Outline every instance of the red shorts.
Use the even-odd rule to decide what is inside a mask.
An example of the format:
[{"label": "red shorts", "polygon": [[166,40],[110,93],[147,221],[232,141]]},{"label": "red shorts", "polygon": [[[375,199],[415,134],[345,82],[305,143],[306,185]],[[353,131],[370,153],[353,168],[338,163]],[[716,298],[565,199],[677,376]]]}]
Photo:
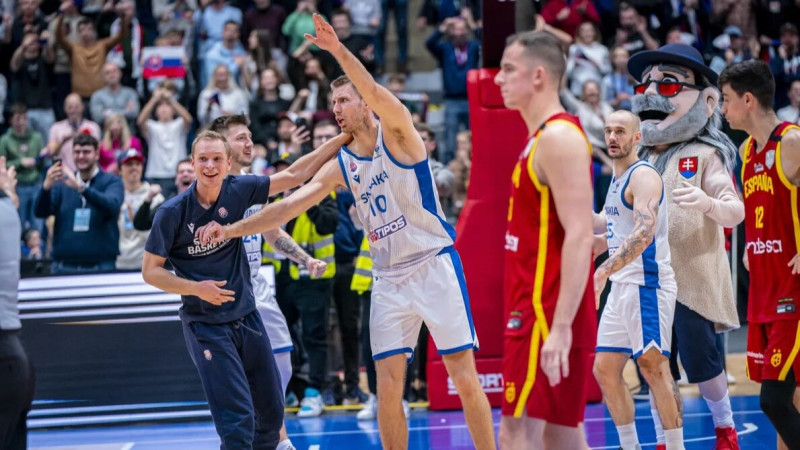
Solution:
[{"label": "red shorts", "polygon": [[800,321],[792,320],[784,320],[767,323],[750,323],[748,329],[747,352],[747,372],[748,378],[754,381],[771,380],[784,381],[790,370],[794,368],[794,375],[800,387],[800,357],[797,356],[800,349]]},{"label": "red shorts", "polygon": [[540,327],[536,323],[532,328],[531,333],[511,335],[507,333],[504,339],[503,376],[505,385],[502,408],[502,415],[520,418],[525,415],[551,423],[571,427],[575,427],[584,420],[587,382],[586,377],[591,374],[589,364],[590,349],[572,349],[569,358],[569,377],[561,381],[556,387],[551,387],[539,364],[540,351],[543,342]]}]

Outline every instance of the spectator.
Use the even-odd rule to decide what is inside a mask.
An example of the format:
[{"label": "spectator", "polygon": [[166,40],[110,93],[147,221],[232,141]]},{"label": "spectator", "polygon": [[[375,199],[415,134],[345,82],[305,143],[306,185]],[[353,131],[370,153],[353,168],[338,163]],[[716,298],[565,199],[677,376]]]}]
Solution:
[{"label": "spectator", "polygon": [[[299,0],[295,11],[289,15],[283,25],[281,30],[284,36],[289,39],[288,48],[288,52],[292,55],[306,40],[304,37],[305,33],[314,35],[315,31],[313,21],[313,14],[317,12],[317,0]],[[310,46],[312,51],[317,51],[317,46]],[[326,21],[329,19],[323,17]]]},{"label": "spectator", "polygon": [[[187,134],[192,125],[192,118],[190,114],[175,98],[168,90],[162,88],[156,90],[139,115],[137,122],[139,129],[147,143],[149,151],[149,159],[145,174],[148,181],[160,185],[165,195],[169,196],[173,190],[174,176],[178,163],[186,158],[186,144]],[[152,120],[153,111],[157,120]]]},{"label": "spectator", "polygon": [[276,49],[280,49],[284,45],[283,41],[282,29],[283,25],[287,18],[287,13],[283,6],[275,4],[270,0],[254,0],[255,7],[244,13],[244,20],[242,28],[242,35],[250,37],[253,32],[262,31],[268,33],[269,41],[269,48]]},{"label": "spectator", "polygon": [[602,89],[604,93],[603,98],[615,109],[620,109],[631,110],[631,99],[634,95],[634,89],[636,82],[628,72],[627,65],[629,54],[626,48],[619,45],[611,50],[613,71],[604,77]]},{"label": "spectator", "polygon": [[[372,75],[375,71],[374,50],[373,38],[369,36],[352,34],[352,22],[350,13],[342,9],[337,9],[331,13],[331,24],[336,34],[340,41],[350,52],[354,54],[357,58]],[[334,58],[327,52],[322,52],[319,57],[324,67],[329,79],[335,79],[344,74],[341,68]]]},{"label": "spectator", "polygon": [[759,0],[716,0],[711,2],[712,8],[712,22],[719,24],[723,27],[730,26],[737,26],[743,33],[746,37],[754,37],[758,36],[755,17],[755,3]]},{"label": "spectator", "polygon": [[293,105],[293,111],[304,112],[309,116],[313,115],[316,111],[328,109],[328,98],[331,92],[329,79],[322,68],[320,60],[315,57],[307,59],[304,65],[304,69],[300,89]]},{"label": "spectator", "polygon": [[[459,130],[459,125],[469,130],[469,107],[467,99],[466,78],[468,70],[479,68],[480,58],[480,43],[475,39],[470,39],[466,21],[459,18],[447,18],[426,41],[426,47],[436,58],[442,71],[446,128],[445,135],[445,149],[440,155],[441,161],[446,164],[452,159],[455,150],[456,134]],[[448,40],[441,39],[446,35]]]},{"label": "spectator", "polygon": [[381,23],[381,4],[379,0],[345,0],[343,3],[343,9],[349,13],[351,22],[351,33],[355,36],[361,37],[374,44],[376,41],[377,34]]},{"label": "spectator", "polygon": [[[152,93],[160,87],[167,86],[167,83],[171,84],[175,91],[180,97],[185,99],[192,98],[196,94],[194,78],[188,54],[187,52],[183,58],[182,62],[185,72],[185,76],[157,76],[149,78],[146,84],[147,92]],[[155,47],[187,47],[183,45],[183,31],[176,29],[170,29],[162,36],[155,40]],[[181,101],[182,104],[188,104],[188,101]]]},{"label": "spectator", "polygon": [[[714,48],[723,52],[723,55],[717,54],[712,57],[709,67],[717,73],[721,73],[727,66],[753,58],[754,52],[757,56],[758,51],[753,52],[753,47],[746,45],[748,44],[740,29],[735,26],[727,26],[723,34],[714,39],[713,44]],[[753,43],[758,46],[757,40],[753,39]]]},{"label": "spectator", "polygon": [[215,69],[220,66],[226,66],[231,75],[234,80],[238,80],[247,60],[247,54],[240,42],[240,27],[238,23],[234,21],[228,21],[224,27],[222,40],[211,46],[204,58],[202,74],[200,81],[200,85],[207,85],[212,76]]},{"label": "spectator", "polygon": [[21,256],[23,260],[41,260],[45,259],[45,249],[44,242],[41,237],[41,232],[37,229],[28,229],[23,232],[23,246],[21,250]]},{"label": "spectator", "polygon": [[138,150],[130,149],[119,155],[117,162],[124,187],[124,200],[118,222],[120,237],[119,247],[120,253],[116,261],[116,269],[121,270],[141,270],[145,244],[150,231],[141,231],[134,229],[133,222],[136,213],[144,202],[145,198],[149,198],[151,207],[160,205],[164,201],[164,197],[160,193],[162,188],[157,184],[151,185],[147,182],[142,182],[144,158]]},{"label": "spectator", "polygon": [[17,174],[16,194],[19,200],[18,208],[21,222],[23,229],[30,229],[43,230],[43,222],[35,217],[34,210],[35,198],[41,187],[41,165],[39,155],[44,146],[43,139],[39,133],[28,128],[27,123],[27,112],[25,106],[21,104],[15,104],[11,109],[11,127],[0,139],[0,157],[5,157],[9,167],[14,167]]},{"label": "spectator", "polygon": [[100,140],[100,128],[98,124],[90,120],[84,119],[84,104],[79,94],[73,93],[65,98],[64,109],[67,115],[66,119],[55,123],[50,128],[48,140],[48,152],[50,156],[61,158],[65,168],[71,171],[77,170],[73,157],[72,146],[72,139],[77,134],[89,134],[96,139]]},{"label": "spectator", "polygon": [[175,30],[180,32],[192,40],[191,44],[187,50],[188,54],[192,54],[194,50],[194,46],[193,19],[194,13],[200,9],[196,0],[154,0],[152,4],[153,15],[158,21],[158,33],[163,35],[170,30]]},{"label": "spectator", "polygon": [[[146,231],[151,229],[155,213],[160,205],[152,205],[157,195],[160,195],[157,189],[150,189],[146,195],[141,205],[135,213],[133,221],[134,229],[142,231]],[[178,195],[190,188],[196,179],[195,172],[190,159],[184,159],[178,163],[176,171],[174,185],[175,187],[173,196]]]},{"label": "spectator", "polygon": [[144,29],[136,13],[136,8],[134,0],[120,0],[115,7],[118,17],[111,23],[110,34],[115,35],[120,32],[123,23],[127,23],[128,28],[125,32],[120,43],[112,48],[108,55],[107,60],[116,64],[122,71],[121,81],[123,85],[133,88],[137,87],[142,75],[141,58],[141,48],[145,46]]},{"label": "spectator", "polygon": [[756,28],[759,33],[759,38],[763,45],[770,46],[770,41],[774,42],[779,40],[782,27],[787,23],[791,23],[798,24],[797,20],[800,15],[800,9],[795,0],[759,0],[753,2],[753,12],[755,16],[756,24]]},{"label": "spectator", "polygon": [[42,218],[55,215],[53,236],[52,269],[53,274],[88,273],[114,271],[116,258],[119,254],[119,232],[117,220],[124,196],[122,183],[118,176],[102,172],[97,164],[99,156],[98,141],[88,134],[79,133],[74,138],[72,144],[77,172],[73,172],[64,164],[56,162],[48,170],[36,203],[36,216]]},{"label": "spectator", "polygon": [[20,47],[26,34],[31,33],[39,34],[47,29],[47,23],[43,15],[38,9],[38,2],[35,0],[19,0],[18,3],[19,14],[12,23],[11,30],[10,39],[5,41],[6,44],[10,44],[13,49]]},{"label": "spectator", "polygon": [[240,9],[227,5],[225,0],[200,0],[201,8],[195,11],[194,19],[194,23],[196,27],[197,45],[197,51],[196,55],[201,67],[206,54],[216,43],[221,41],[223,37],[224,26],[227,22],[232,21],[241,24],[243,19],[242,11]]},{"label": "spectator", "polygon": [[386,38],[389,13],[392,10],[395,24],[395,31],[397,34],[397,42],[396,65],[395,72],[408,73],[408,18],[409,0],[381,0],[381,18],[380,25],[377,32],[377,38],[375,52],[375,61],[377,73],[382,74],[385,70]]},{"label": "spectator", "polygon": [[426,121],[429,98],[427,94],[423,92],[406,92],[406,76],[402,73],[392,73],[387,76],[387,82],[386,87],[391,92],[409,109],[414,123],[423,123]]},{"label": "spectator", "polygon": [[252,122],[253,140],[256,145],[266,146],[269,141],[277,141],[277,136],[278,118],[280,113],[288,111],[291,105],[289,101],[280,97],[279,92],[279,87],[283,81],[277,70],[273,68],[267,68],[262,73],[260,79],[260,85],[258,90],[256,99],[250,103],[249,115]]},{"label": "spectator", "polygon": [[56,39],[58,25],[64,34],[64,39],[74,45],[80,42],[79,24],[88,19],[80,14],[74,2],[65,2],[59,10],[61,21],[55,20],[50,21],[48,29],[49,36],[48,47],[54,51],[55,57],[53,72],[55,90],[53,98],[53,106],[56,119],[62,121],[65,117],[63,106],[67,95],[72,92],[71,83],[71,62],[69,54],[62,46],[58,45]]},{"label": "spectator", "polygon": [[471,154],[472,150],[471,131],[463,131],[458,133],[457,138],[457,147],[455,157],[448,165],[448,169],[453,173],[454,179],[452,197],[452,213],[457,220],[465,203],[471,169]]},{"label": "spectator", "polygon": [[566,70],[572,94],[578,96],[585,82],[591,80],[601,83],[603,77],[612,70],[608,49],[599,42],[600,37],[596,25],[590,22],[585,22],[578,27],[574,42],[569,48]]},{"label": "spectator", "polygon": [[129,127],[133,125],[140,111],[140,106],[138,94],[135,90],[129,87],[121,85],[122,72],[116,63],[110,62],[103,65],[103,73],[104,87],[98,90],[92,94],[90,102],[90,114],[93,121],[99,124],[105,123],[108,118],[113,115],[123,115],[128,122]]},{"label": "spectator", "polygon": [[426,148],[428,155],[428,160],[431,167],[434,181],[441,201],[450,198],[455,180],[454,175],[448,168],[437,159],[437,143],[435,133],[430,127],[425,124],[415,124],[415,127]]},{"label": "spectator", "polygon": [[232,78],[229,70],[226,65],[218,65],[213,72],[212,78],[206,86],[200,93],[197,103],[197,118],[201,127],[205,126],[218,117],[225,115],[230,115],[246,113],[249,107],[248,95],[240,88]]},{"label": "spectator", "polygon": [[103,136],[99,146],[100,155],[99,159],[99,163],[102,170],[108,173],[118,174],[117,157],[126,150],[133,148],[143,153],[141,142],[137,137],[132,135],[126,120],[122,115],[115,114],[108,117],[105,122]]},{"label": "spectator", "polygon": [[55,121],[51,93],[53,85],[52,65],[54,60],[53,50],[46,44],[47,38],[47,31],[43,31],[41,34],[31,33],[26,34],[21,46],[15,50],[10,62],[10,68],[13,75],[12,84],[15,91],[26,95],[18,95],[19,102],[27,106],[29,126],[34,130],[45,136]]},{"label": "spectator", "polygon": [[648,29],[646,18],[639,14],[632,4],[621,2],[619,8],[619,27],[616,31],[616,35],[614,41],[614,46],[624,46],[631,56],[640,51],[645,50],[656,50],[659,46],[659,42],[653,37]]},{"label": "spectator", "polygon": [[600,24],[600,17],[591,0],[547,0],[542,8],[541,14],[546,23],[563,31],[571,36],[577,36],[579,28],[582,24],[588,22],[596,26]]},{"label": "spectator", "polygon": [[778,110],[777,111],[777,115],[780,120],[790,122],[796,124],[800,123],[800,80],[795,80],[791,82],[788,94],[788,97],[790,104]]},{"label": "spectator", "polygon": [[775,79],[775,93],[774,108],[779,109],[788,104],[789,100],[787,94],[792,81],[800,78],[800,50],[798,47],[798,30],[796,26],[790,23],[782,25],[780,32],[780,44],[778,48],[777,57],[772,58],[769,63],[773,75]]},{"label": "spectator", "polygon": [[[272,47],[270,33],[268,30],[262,30],[260,29],[251,31],[248,41],[248,56],[244,67],[241,72],[242,76],[242,88],[250,92],[252,97],[256,98],[260,83],[260,77],[266,69],[272,68],[279,72],[282,78],[286,70],[287,64],[287,58],[279,47]],[[294,92],[288,97],[289,98],[294,98]]]},{"label": "spectator", "polygon": [[278,126],[277,130],[278,142],[270,141],[267,146],[268,151],[267,160],[273,165],[279,160],[284,160],[288,158],[297,158],[313,150],[310,144],[310,132],[301,118],[299,126],[294,122],[288,114],[281,114],[278,119]]},{"label": "spectator", "polygon": [[[669,17],[665,17],[665,23],[662,24],[662,29],[672,30],[677,28],[683,37],[683,43],[693,46],[701,52],[705,51],[710,39],[710,25],[709,10],[698,0],[683,0],[679,2],[667,2],[664,7],[670,10]],[[677,8],[673,7],[677,3]]]},{"label": "spectator", "polygon": [[[89,99],[93,93],[103,87],[102,69],[109,51],[115,47],[129,31],[129,22],[127,17],[123,15],[123,23],[119,32],[111,37],[99,40],[93,23],[87,19],[81,20],[78,24],[79,42],[73,43],[66,39],[63,24],[63,15],[59,15],[56,27],[56,43],[65,50],[70,57],[73,90],[84,99]],[[62,4],[60,11],[64,12],[73,7],[72,0],[67,0]]]},{"label": "spectator", "polygon": [[423,0],[423,3],[418,14],[417,21],[417,26],[420,31],[429,25],[437,27],[447,18],[467,15],[478,18],[480,17],[479,13],[481,8],[480,3],[476,0],[469,0],[461,1],[447,0],[443,1],[439,0]]}]

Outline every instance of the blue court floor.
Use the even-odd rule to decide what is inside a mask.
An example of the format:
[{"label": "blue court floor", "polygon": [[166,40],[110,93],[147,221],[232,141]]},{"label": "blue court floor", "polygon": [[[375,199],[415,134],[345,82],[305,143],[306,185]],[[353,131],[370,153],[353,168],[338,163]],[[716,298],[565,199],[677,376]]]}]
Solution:
[{"label": "blue court floor", "polygon": [[[29,447],[34,449],[115,450],[146,450],[167,449],[184,450],[219,449],[219,442],[211,422],[149,425],[33,431],[29,434]],[[294,444],[299,450],[378,449],[380,445],[376,422],[358,422],[354,413],[325,414],[319,418],[299,420],[292,415],[287,415],[287,428]],[[430,412],[416,409],[409,420],[410,435],[409,449],[468,449],[473,447],[461,412]],[[735,423],[739,431],[741,449],[776,449],[776,434],[759,408],[757,396],[732,398]],[[714,444],[714,433],[710,415],[703,401],[697,398],[685,398],[684,428],[686,449],[711,449]],[[615,428],[603,404],[587,407],[585,427],[590,446],[594,449],[618,449],[618,442]],[[655,440],[648,402],[638,403],[636,419],[639,437],[644,448],[654,448]],[[499,424],[500,410],[493,410],[494,424]]]}]

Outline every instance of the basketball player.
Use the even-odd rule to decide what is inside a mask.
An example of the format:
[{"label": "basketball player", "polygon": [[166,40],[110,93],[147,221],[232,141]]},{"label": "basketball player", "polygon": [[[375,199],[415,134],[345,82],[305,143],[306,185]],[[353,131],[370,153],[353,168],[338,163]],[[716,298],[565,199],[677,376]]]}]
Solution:
[{"label": "basketball player", "polygon": [[753,60],[729,66],[720,74],[719,83],[723,98],[722,110],[732,129],[744,130],[750,135],[740,147],[745,218],[746,245],[745,266],[751,271],[747,317],[749,322],[747,352],[748,378],[761,383],[760,404],[787,448],[800,448],[800,412],[796,386],[800,385],[800,359],[797,354],[800,347],[800,228],[798,189],[800,182],[800,127],[789,122],[781,122],[772,108],[775,91],[775,82],[769,67],[763,61]]},{"label": "basketball player", "polygon": [[620,110],[609,115],[605,124],[605,140],[613,166],[613,179],[605,201],[604,212],[594,215],[594,233],[606,233],[610,257],[595,271],[594,280],[595,293],[598,299],[608,279],[612,281],[610,293],[599,324],[594,372],[619,435],[621,448],[625,450],[640,449],[634,419],[635,411],[632,397],[622,376],[625,364],[632,356],[650,386],[661,421],[665,429],[667,450],[683,449],[682,419],[673,394],[673,380],[670,373],[668,356],[671,346],[671,331],[677,295],[677,287],[670,259],[668,240],[668,217],[661,175],[650,164],[639,160],[635,150],[641,135],[638,116],[628,111]]},{"label": "basketball player", "polygon": [[[279,431],[282,427],[284,402],[280,376],[262,320],[256,311],[249,266],[242,243],[237,239],[214,245],[204,245],[194,238],[195,230],[212,220],[228,223],[242,217],[251,206],[265,203],[269,196],[300,184],[348,140],[343,135],[331,140],[313,153],[298,160],[293,168],[271,177],[227,177],[231,165],[230,146],[222,135],[211,131],[202,131],[192,144],[192,162],[198,179],[191,188],[165,202],[157,212],[145,248],[142,275],[147,283],[165,291],[182,295],[180,315],[187,347],[199,373],[214,422],[224,448],[276,448],[279,443]],[[175,275],[163,268],[167,257],[175,270]]]},{"label": "basketball player", "polygon": [[[286,320],[278,305],[267,280],[260,272],[262,257],[262,233],[242,238],[250,267],[256,306],[266,329],[280,374],[284,394],[292,375],[291,351],[293,346]],[[245,168],[251,166],[253,158],[253,144],[248,119],[244,114],[219,117],[212,122],[209,129],[223,135],[229,143],[231,150],[231,173],[246,175]],[[280,227],[263,233],[263,238],[274,248],[297,263],[305,265],[313,276],[321,276],[327,266],[325,262],[312,258]],[[280,442],[276,450],[289,450],[294,448],[289,440],[285,425],[280,430]],[[261,209],[262,205],[258,204],[252,206],[245,212],[244,217],[248,217]]]},{"label": "basketball player", "polygon": [[565,70],[565,60],[556,38],[545,32],[526,32],[509,37],[495,81],[500,87],[505,106],[520,112],[527,126],[530,137],[513,171],[506,240],[505,310],[508,315],[504,344],[503,372],[505,388],[500,429],[500,446],[505,449],[557,448],[570,449],[587,448],[581,425],[584,416],[588,357],[596,342],[596,314],[591,284],[592,226],[591,147],[576,117],[566,114],[558,98],[559,84]]},{"label": "basketball player", "polygon": [[378,418],[382,444],[386,449],[402,449],[408,447],[408,432],[402,407],[403,378],[423,321],[427,324],[462,401],[467,424],[476,449],[493,449],[495,444],[489,404],[478,380],[473,353],[478,343],[473,324],[460,259],[453,246],[455,232],[445,220],[437,196],[424,144],[415,129],[409,112],[393,94],[376,83],[360,62],[340,43],[331,26],[315,13],[314,18],[316,37],[305,35],[310,41],[333,54],[346,74],[332,82],[334,113],[343,132],[353,134],[352,144],[342,148],[336,161],[329,161],[310,182],[282,201],[268,206],[249,218],[231,225],[210,224],[196,232],[200,241],[214,243],[272,228],[298,215],[340,186],[350,189],[356,198],[358,215],[369,236],[374,278],[370,324],[372,354],[376,362],[378,389]]}]

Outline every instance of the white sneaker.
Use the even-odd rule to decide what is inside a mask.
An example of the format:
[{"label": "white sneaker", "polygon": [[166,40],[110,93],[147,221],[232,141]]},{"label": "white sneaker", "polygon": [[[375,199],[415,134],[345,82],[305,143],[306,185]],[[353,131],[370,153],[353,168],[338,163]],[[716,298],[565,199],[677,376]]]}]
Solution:
[{"label": "white sneaker", "polygon": [[322,398],[318,390],[311,388],[306,388],[304,397],[300,403],[300,409],[297,415],[298,418],[317,417],[321,415],[324,405]]},{"label": "white sneaker", "polygon": [[358,420],[375,420],[377,416],[377,400],[376,395],[370,394],[368,399],[361,411],[358,412],[356,416]]},{"label": "white sneaker", "polygon": [[407,420],[409,418],[410,414],[410,408],[409,403],[405,400],[402,401],[402,402],[404,414]]},{"label": "white sneaker", "polygon": [[727,372],[727,383],[730,384],[736,384],[736,378],[729,372]]}]

